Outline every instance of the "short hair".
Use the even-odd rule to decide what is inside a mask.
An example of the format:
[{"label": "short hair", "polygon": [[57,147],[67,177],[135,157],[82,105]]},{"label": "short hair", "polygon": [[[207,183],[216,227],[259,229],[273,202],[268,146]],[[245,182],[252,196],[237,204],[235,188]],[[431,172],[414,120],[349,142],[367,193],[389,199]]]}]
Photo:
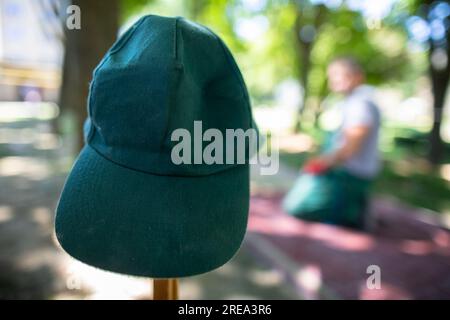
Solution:
[{"label": "short hair", "polygon": [[364,70],[362,66],[357,59],[351,56],[341,56],[333,58],[330,62],[329,66],[333,64],[338,63],[343,65],[348,68],[351,72],[359,74],[365,74]]}]

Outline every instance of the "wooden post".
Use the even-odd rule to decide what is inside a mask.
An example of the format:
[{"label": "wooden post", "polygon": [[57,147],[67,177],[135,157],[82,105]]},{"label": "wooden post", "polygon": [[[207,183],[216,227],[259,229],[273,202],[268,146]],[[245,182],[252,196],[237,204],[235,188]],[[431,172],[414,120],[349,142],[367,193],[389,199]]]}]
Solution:
[{"label": "wooden post", "polygon": [[153,282],[153,300],[177,300],[178,298],[178,280],[176,279],[154,279]]}]

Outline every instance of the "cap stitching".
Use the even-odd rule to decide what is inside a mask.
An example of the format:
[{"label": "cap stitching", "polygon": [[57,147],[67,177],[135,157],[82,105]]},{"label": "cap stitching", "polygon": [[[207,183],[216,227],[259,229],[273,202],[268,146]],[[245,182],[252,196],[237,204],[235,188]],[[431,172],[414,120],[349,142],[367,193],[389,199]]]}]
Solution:
[{"label": "cap stitching", "polygon": [[249,163],[239,164],[228,165],[224,165],[224,169],[210,173],[206,174],[192,175],[170,174],[164,174],[152,172],[150,172],[140,169],[136,169],[123,164],[109,158],[103,154],[95,147],[89,143],[87,145],[91,148],[100,156],[106,160],[114,164],[126,169],[131,170],[136,172],[150,175],[170,177],[191,178],[212,176],[213,175],[219,174],[226,171],[243,166],[249,166]]},{"label": "cap stitching", "polygon": [[209,31],[213,34],[215,38],[219,43],[226,58],[228,63],[231,67],[235,76],[239,82],[240,86],[245,98],[245,105],[246,103],[249,119],[249,125],[251,128],[253,127],[252,120],[251,106],[250,105],[248,93],[243,79],[235,64],[231,59],[230,54],[228,53],[226,48],[222,40],[213,32],[208,28]]}]

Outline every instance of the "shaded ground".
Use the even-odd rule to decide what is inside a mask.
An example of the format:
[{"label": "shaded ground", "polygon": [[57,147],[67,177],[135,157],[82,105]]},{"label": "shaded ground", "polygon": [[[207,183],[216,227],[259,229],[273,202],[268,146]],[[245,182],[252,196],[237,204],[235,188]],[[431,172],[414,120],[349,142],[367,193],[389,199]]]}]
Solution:
[{"label": "shaded ground", "polygon": [[[250,213],[249,234],[257,237],[259,242],[265,242],[266,249],[254,247],[255,251],[265,257],[276,268],[283,270],[290,283],[308,298],[383,299],[450,299],[450,231],[441,227],[436,215],[432,215],[420,210],[403,205],[392,199],[382,198],[375,198],[370,209],[376,220],[370,233],[358,232],[343,228],[315,223],[308,223],[286,215],[279,206],[283,195],[278,190],[288,188],[296,177],[298,172],[282,167],[276,181],[270,186],[267,182],[268,177],[259,177],[259,181],[255,184]],[[371,289],[366,285],[369,277],[368,267],[374,265],[380,268],[381,289]],[[277,252],[273,257],[269,252]]]},{"label": "shaded ground", "polygon": [[[48,120],[5,118],[4,112],[0,117],[0,299],[149,299],[152,295],[151,280],[118,275],[89,267],[70,258],[58,246],[53,234],[54,209],[66,175],[72,164],[71,147],[74,143],[70,140],[62,140],[54,134]],[[246,240],[241,249],[234,259],[221,268],[207,274],[180,280],[180,298],[187,299],[294,299],[299,298],[282,276],[280,272],[256,259],[249,252]],[[37,107],[31,111],[31,115],[40,114],[42,110]]]},{"label": "shaded ground", "polygon": [[[280,195],[291,186],[298,172],[282,167],[276,176],[260,176],[253,170],[251,211],[247,236],[240,251],[234,259],[218,270],[199,276],[181,280],[181,299],[235,299],[362,298],[450,298],[450,233],[439,227],[419,210],[403,206],[391,200],[379,199],[374,202],[373,210],[382,222],[370,235],[335,227],[303,222],[286,215],[279,208]],[[71,140],[62,140],[52,132],[49,120],[27,119],[2,121],[0,116],[0,298],[21,299],[97,299],[101,298],[124,299],[151,299],[151,282],[147,279],[129,277],[110,273],[89,267],[70,258],[58,247],[53,235],[54,208],[65,177],[72,163]],[[381,269],[381,290],[371,290],[366,287],[368,265],[378,265]]]}]

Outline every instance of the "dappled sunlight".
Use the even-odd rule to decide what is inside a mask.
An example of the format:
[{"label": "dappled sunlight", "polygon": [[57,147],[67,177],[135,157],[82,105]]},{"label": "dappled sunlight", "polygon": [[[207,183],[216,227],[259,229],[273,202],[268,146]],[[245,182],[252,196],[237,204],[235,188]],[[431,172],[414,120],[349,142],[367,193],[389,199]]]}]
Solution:
[{"label": "dappled sunlight", "polygon": [[[450,13],[448,1],[432,1],[424,7],[420,1],[392,0],[369,1],[323,0],[289,1],[248,0],[232,1],[122,1],[119,6],[84,1],[78,4],[83,13],[82,26],[74,34],[64,16],[67,8],[56,0],[34,5],[16,0],[2,3],[0,49],[0,299],[153,299],[153,279],[119,274],[92,267],[70,256],[60,245],[55,235],[55,210],[60,205],[58,213],[98,205],[81,201],[79,185],[63,194],[77,198],[64,206],[58,199],[83,142],[90,144],[125,175],[145,177],[145,159],[158,160],[148,171],[170,176],[170,181],[183,177],[167,171],[165,160],[171,129],[190,129],[189,121],[195,119],[222,132],[231,127],[246,129],[254,120],[261,134],[260,154],[279,155],[275,174],[263,174],[261,162],[250,165],[250,204],[246,235],[240,248],[228,262],[207,273],[179,279],[179,299],[412,299],[447,298],[450,292],[450,106],[448,89]],[[155,70],[148,79],[121,64],[125,60],[136,66],[148,66],[147,56],[163,62],[174,55],[181,88],[166,85],[171,78],[163,64],[150,66]],[[110,174],[109,190],[126,190],[123,201],[149,198],[140,186],[127,189],[124,177],[116,185],[119,175]],[[310,200],[313,205],[284,210],[282,201],[294,185],[300,191],[314,190],[302,198]],[[227,210],[238,206],[247,209],[247,193],[230,192],[243,200],[232,204],[227,197],[227,181],[216,181],[225,195],[214,204]],[[90,169],[89,178],[96,179],[106,161],[77,161]],[[168,21],[158,16],[187,17],[173,21],[175,28],[140,29]],[[370,266],[381,272],[380,289],[369,288]],[[345,184],[325,185],[343,170]],[[196,199],[185,199],[183,192],[175,194],[183,209]],[[297,183],[302,177],[318,183],[318,189]],[[182,220],[178,228],[183,237],[191,231]],[[204,175],[205,162],[188,175]],[[217,241],[232,243],[230,234],[220,234]],[[155,52],[150,44],[152,38],[162,41]],[[201,38],[209,32],[193,21],[206,26],[216,37]],[[194,249],[177,241],[178,251]],[[151,11],[147,22],[133,23]],[[335,68],[338,64],[344,72],[336,79]],[[330,222],[352,225],[355,229],[337,226]],[[108,194],[99,194],[100,202],[107,202]],[[286,211],[299,213],[305,220],[289,215]],[[352,139],[354,127],[362,132]],[[94,63],[106,60],[93,72]],[[361,184],[349,186],[355,177]],[[372,192],[364,187],[373,182]],[[169,247],[176,247],[169,235]],[[300,192],[292,200],[302,200]],[[238,229],[225,227],[224,233]]]},{"label": "dappled sunlight", "polygon": [[61,140],[56,134],[48,133],[37,133],[36,138],[33,143],[34,148],[38,150],[52,150],[57,149],[62,146],[62,144]]},{"label": "dappled sunlight", "polygon": [[49,208],[45,207],[37,207],[32,209],[31,214],[32,220],[42,227],[44,228],[48,228],[48,226],[52,224],[54,212]]},{"label": "dappled sunlight", "polygon": [[375,244],[374,240],[365,234],[357,232],[350,232],[346,230],[343,230],[338,227],[317,224],[309,227],[308,230],[307,235],[312,238],[318,240],[324,241],[327,245],[333,248],[341,250],[354,251],[366,251],[370,250],[374,248]]},{"label": "dappled sunlight", "polygon": [[17,176],[19,175],[27,178],[31,180],[42,180],[50,176],[51,171],[47,163],[43,160],[37,158],[29,157],[21,157],[11,156],[7,157],[0,158],[0,176],[8,177],[13,176]]},{"label": "dappled sunlight", "polygon": [[62,146],[61,140],[56,134],[44,131],[49,131],[49,129],[43,127],[41,131],[40,128],[0,128],[0,144],[8,144],[11,146],[9,148],[13,150],[17,148],[17,145],[23,145],[27,144],[32,145],[35,149],[40,150],[53,150],[58,148]]},{"label": "dappled sunlight", "polygon": [[352,251],[363,251],[370,250],[374,245],[374,241],[364,234],[355,232],[347,232],[337,227],[318,223],[305,222],[282,213],[278,207],[273,206],[273,200],[265,199],[253,199],[251,206],[251,212],[249,224],[249,231],[265,233],[271,235],[278,235],[286,237],[292,236],[297,237],[305,237],[321,241],[328,246],[341,250]]},{"label": "dappled sunlight", "polygon": [[48,120],[56,118],[59,114],[59,107],[55,103],[43,102],[0,102],[0,122],[4,123],[21,121],[29,119]]},{"label": "dappled sunlight", "polygon": [[217,273],[223,276],[229,277],[231,276],[237,271],[235,266],[231,264],[226,264],[217,269]]},{"label": "dappled sunlight", "polygon": [[263,217],[255,217],[251,216],[249,221],[250,225],[250,230],[256,232],[272,234],[276,234],[288,236],[297,234],[299,230],[298,226],[294,223],[292,221],[283,219],[283,220],[269,218]]},{"label": "dappled sunlight", "polygon": [[[57,299],[69,299],[80,298],[90,300],[113,299],[127,300],[134,299],[150,299],[152,296],[152,286],[151,279],[140,277],[136,277],[114,273],[95,268],[81,262],[73,258],[66,254],[57,241],[55,233],[52,231],[51,236],[54,248],[58,249],[51,249],[59,256],[56,263],[61,282],[64,287],[54,298]],[[42,208],[37,208],[33,213],[34,219],[46,213]],[[39,218],[45,220],[45,216]]]},{"label": "dappled sunlight", "polygon": [[449,181],[450,183],[450,164],[443,164],[445,165],[441,165],[440,170],[440,176],[447,181]]},{"label": "dappled sunlight", "polygon": [[450,235],[449,233],[444,231],[445,230],[439,230],[435,231],[432,237],[433,240],[435,244],[436,244],[442,249],[441,252],[443,254],[450,256]]},{"label": "dappled sunlight", "polygon": [[32,144],[35,140],[36,129],[28,128],[19,128],[21,129],[13,128],[0,128],[0,143],[5,144]]},{"label": "dappled sunlight", "polygon": [[385,282],[381,282],[380,289],[369,289],[364,281],[362,282],[359,289],[359,294],[357,298],[363,300],[408,300],[413,298],[410,293],[403,289],[398,286],[393,285]]},{"label": "dappled sunlight", "polygon": [[374,242],[368,237],[364,235],[355,233],[342,232],[342,235],[335,227],[298,221],[292,220],[296,218],[288,218],[283,220],[279,219],[270,223],[270,234],[277,234],[285,236],[294,235],[300,237],[305,237],[321,241],[328,246],[336,249],[350,251],[367,251],[374,247]]},{"label": "dappled sunlight", "polygon": [[269,131],[275,134],[282,134],[286,132],[291,128],[293,124],[295,119],[292,115],[291,110],[286,109],[282,108],[272,107],[265,107],[261,106],[254,109],[253,113],[255,121],[261,131]]},{"label": "dappled sunlight", "polygon": [[[299,263],[274,243],[266,235],[254,232],[250,232],[246,236],[250,249],[255,256],[265,261],[269,261],[275,268],[273,275],[274,281],[281,281],[282,279],[289,284],[292,290],[303,299],[317,299],[322,297],[329,297],[329,292],[323,292],[323,287],[321,266],[309,263],[307,264]],[[298,248],[293,242],[294,248]]]},{"label": "dappled sunlight", "polygon": [[38,269],[43,267],[47,267],[53,269],[58,266],[54,263],[58,261],[57,255],[54,249],[50,247],[46,247],[42,246],[34,249],[35,250],[30,251],[25,254],[19,256],[16,261],[17,268],[23,270],[30,271]]},{"label": "dappled sunlight", "polygon": [[239,294],[240,293],[231,293],[225,296],[224,296],[223,300],[256,300],[259,298],[255,295],[251,295],[243,293]]},{"label": "dappled sunlight", "polygon": [[30,145],[37,150],[54,150],[60,148],[62,145],[61,138],[57,134],[49,132],[51,129],[47,123],[43,123],[38,125],[34,127],[28,127],[18,128],[8,127],[0,128],[0,144],[8,144],[10,150],[16,150],[19,146],[24,145]]},{"label": "dappled sunlight", "polygon": [[279,146],[280,150],[291,153],[310,152],[315,145],[315,143],[311,136],[304,134],[298,134],[294,135],[290,135],[286,136],[286,135],[278,137],[279,141]]},{"label": "dappled sunlight", "polygon": [[0,208],[0,223],[4,223],[10,221],[13,217],[13,211],[11,207],[12,206],[1,205]]},{"label": "dappled sunlight", "polygon": [[389,96],[380,97],[380,101],[383,101],[382,105],[390,102],[384,102],[391,100],[391,102],[399,102],[399,104],[395,106],[391,105],[387,108],[383,109],[384,114],[389,117],[390,121],[395,121],[399,125],[403,125],[409,127],[413,126],[417,128],[425,128],[430,127],[432,122],[430,102],[429,100],[425,100],[425,98],[413,96],[406,99],[402,101],[398,101],[398,92],[397,95],[397,99],[395,99],[395,93],[391,93],[391,95],[394,95],[392,100]]},{"label": "dappled sunlight", "polygon": [[180,298],[183,299],[201,299],[201,297],[205,294],[203,289],[201,285],[197,282],[189,279],[190,278],[185,278],[187,279],[181,279],[180,282]]},{"label": "dappled sunlight", "polygon": [[416,160],[408,159],[408,160],[404,159],[392,163],[391,166],[392,170],[398,175],[401,176],[406,177],[410,176],[414,174],[429,174],[432,170],[432,166],[428,161],[421,159],[414,159]]},{"label": "dappled sunlight", "polygon": [[123,300],[133,299],[150,298],[152,293],[152,285],[149,279],[127,276],[100,270],[89,266],[73,259],[67,258],[63,266],[65,283],[68,290],[77,296],[77,291],[85,292],[86,294],[84,298],[96,300],[101,299],[125,299]]},{"label": "dappled sunlight", "polygon": [[[291,292],[285,288],[288,284],[283,274],[277,269],[259,260],[255,261],[253,257],[254,252],[249,246],[251,242],[249,239],[245,239],[243,244],[237,255],[232,258],[229,262],[215,270],[198,276],[184,278],[180,279],[180,299],[260,299],[263,292],[266,297],[275,297],[274,293],[285,295],[285,297],[296,298],[295,292]],[[251,252],[252,256],[248,256],[249,252]]]},{"label": "dappled sunlight", "polygon": [[428,242],[424,241],[414,240],[404,240],[400,245],[400,250],[405,253],[413,255],[427,255],[433,252],[434,250],[434,246]]},{"label": "dappled sunlight", "polygon": [[[302,221],[283,213],[280,207],[281,196],[255,195],[251,202],[248,238],[255,238],[254,250],[272,259],[274,264],[291,274],[290,280],[306,298],[334,298],[336,294],[359,299],[410,299],[427,292],[410,287],[412,274],[418,270],[424,270],[415,278],[427,284],[429,290],[442,290],[440,289],[431,289],[448,270],[447,261],[450,254],[450,232],[440,228],[426,216],[417,212],[406,212],[409,210],[389,201],[381,202],[377,199],[377,206],[371,210],[381,222],[372,232],[359,232],[348,229],[330,225]],[[369,289],[366,282],[369,276],[366,269],[371,265],[380,266],[382,274],[381,289]]]},{"label": "dappled sunlight", "polygon": [[262,286],[273,286],[282,285],[284,280],[282,274],[279,272],[275,270],[256,270],[249,274],[250,280]]},{"label": "dappled sunlight", "polygon": [[314,299],[318,299],[318,293],[321,288],[323,284],[322,279],[322,275],[320,267],[315,265],[308,265],[303,267],[296,272],[295,278],[299,286],[301,286],[304,290],[305,298]]}]

